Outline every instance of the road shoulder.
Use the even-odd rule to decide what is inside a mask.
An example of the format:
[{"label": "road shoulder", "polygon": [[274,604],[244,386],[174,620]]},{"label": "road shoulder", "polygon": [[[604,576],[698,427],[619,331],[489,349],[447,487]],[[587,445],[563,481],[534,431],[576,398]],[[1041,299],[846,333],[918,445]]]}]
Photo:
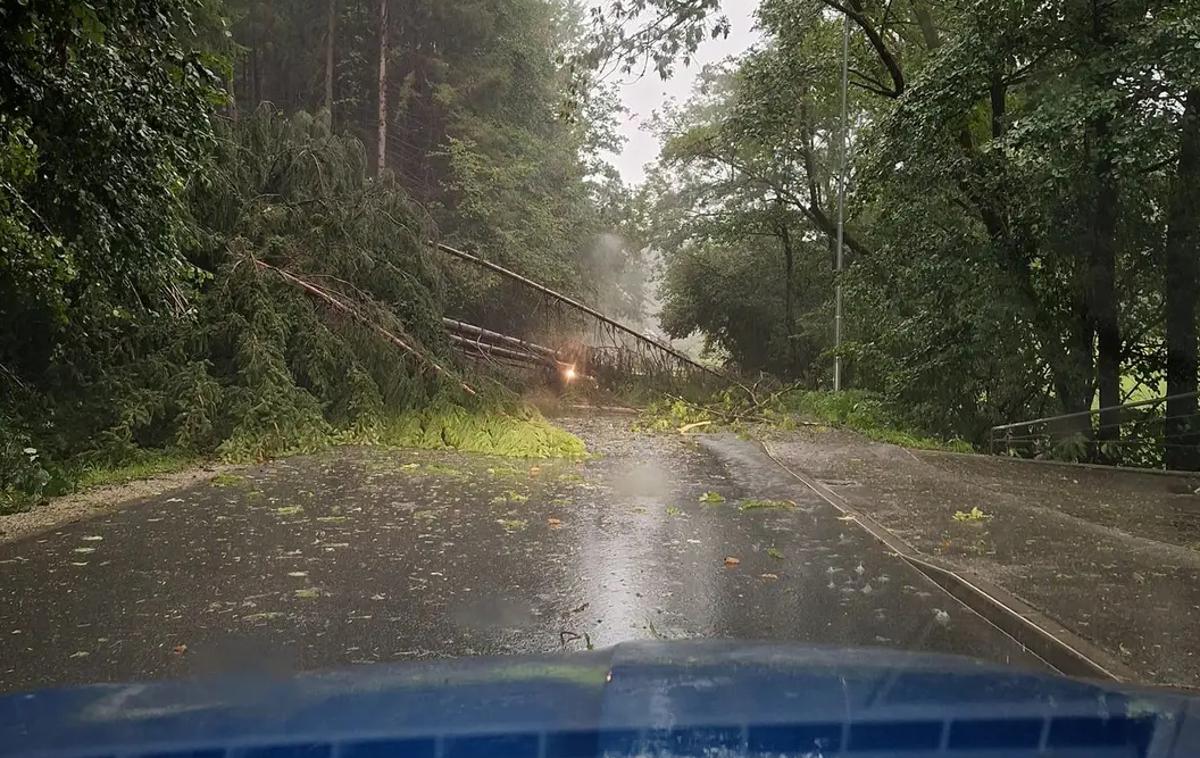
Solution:
[{"label": "road shoulder", "polygon": [[[808,429],[770,436],[765,446],[780,463],[879,527],[936,571],[949,572],[975,588],[1008,600],[1014,611],[1087,651],[1119,677],[1172,685],[1194,686],[1200,683],[1200,642],[1193,633],[1200,620],[1200,554],[1188,544],[1200,503],[1185,481],[1130,472],[1077,470],[908,450],[872,442],[844,431]],[[1162,541],[1173,519],[1179,525],[1173,542]]]},{"label": "road shoulder", "polygon": [[0,515],[0,544],[10,543],[73,523],[89,519],[130,505],[140,500],[153,497],[208,480],[235,467],[216,463],[117,484],[102,486],[54,498],[46,503],[22,512]]}]

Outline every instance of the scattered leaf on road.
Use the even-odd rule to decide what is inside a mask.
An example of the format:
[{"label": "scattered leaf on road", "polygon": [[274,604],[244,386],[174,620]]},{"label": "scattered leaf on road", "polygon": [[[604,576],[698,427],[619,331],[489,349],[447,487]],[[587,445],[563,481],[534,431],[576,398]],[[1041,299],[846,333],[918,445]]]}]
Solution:
[{"label": "scattered leaf on road", "polygon": [[724,496],[717,492],[713,491],[708,491],[699,497],[699,502],[704,503],[710,503],[714,504],[719,503],[723,503],[727,500]]},{"label": "scattered leaf on road", "polygon": [[743,511],[759,509],[787,509],[796,507],[796,502],[789,500],[751,499],[744,499],[739,505],[739,510]]},{"label": "scattered leaf on road", "polygon": [[777,574],[771,573],[764,573],[760,575],[761,578],[769,580],[776,580],[779,578]]},{"label": "scattered leaf on road", "polygon": [[82,541],[102,541],[104,537],[97,535],[90,535],[82,537]]},{"label": "scattered leaf on road", "polygon": [[778,549],[774,547],[770,547],[767,551],[768,556],[772,558],[782,560],[784,557],[783,553]]},{"label": "scattered leaf on road", "polygon": [[724,559],[724,565],[727,567],[732,567],[736,566],[740,564],[740,558],[729,556]]},{"label": "scattered leaf on road", "polygon": [[285,614],[281,612],[259,612],[261,613],[250,614],[242,617],[242,621],[255,622],[285,617]]},{"label": "scattered leaf on road", "polygon": [[188,648],[187,644],[182,644],[175,645],[172,652],[176,655],[183,655],[187,652]]},{"label": "scattered leaf on road", "polygon": [[91,553],[95,552],[95,548],[89,547],[80,547],[74,549],[73,552],[78,553],[86,554],[87,553]]},{"label": "scattered leaf on road", "polygon": [[562,523],[560,519],[551,517],[546,520],[550,528],[556,529],[560,527]]},{"label": "scattered leaf on road", "polygon": [[313,588],[305,588],[294,590],[294,596],[301,599],[313,599],[319,597],[320,592],[317,588]]},{"label": "scattered leaf on road", "polygon": [[298,578],[308,577],[308,571],[293,571],[287,574],[289,577]]},{"label": "scattered leaf on road", "polygon": [[682,510],[680,508],[673,506],[668,506],[665,513],[669,516],[678,516],[682,514]]},{"label": "scattered leaf on road", "polygon": [[300,514],[303,510],[302,506],[294,505],[292,506],[286,506],[275,508],[274,512],[278,515],[284,516]]},{"label": "scattered leaf on road", "polygon": [[987,520],[992,518],[992,516],[982,511],[977,506],[966,512],[960,510],[956,511],[953,517],[955,521],[964,522],[977,522]]},{"label": "scattered leaf on road", "polygon": [[77,651],[68,657],[74,659],[87,657],[91,654],[86,651]]},{"label": "scattered leaf on road", "polygon": [[524,530],[527,526],[527,521],[520,519],[497,519],[496,523],[500,524],[506,531],[510,533]]}]

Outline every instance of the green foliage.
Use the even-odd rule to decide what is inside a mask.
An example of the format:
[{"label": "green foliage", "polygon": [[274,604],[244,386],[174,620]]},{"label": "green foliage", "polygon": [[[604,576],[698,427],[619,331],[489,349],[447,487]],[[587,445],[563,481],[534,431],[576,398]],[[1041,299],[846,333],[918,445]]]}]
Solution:
[{"label": "green foliage", "polygon": [[[361,146],[330,133],[326,124],[303,114],[288,118],[263,108],[234,125],[224,125],[210,175],[189,190],[189,262],[198,273],[178,311],[126,331],[120,352],[110,352],[74,380],[27,389],[6,441],[3,490],[39,494],[52,474],[86,485],[174,465],[174,461],[200,455],[240,462],[315,450],[341,442],[400,444],[530,457],[581,456],[583,443],[495,392],[475,400],[464,395],[455,380],[430,371],[431,360],[449,365],[440,324],[442,282],[424,242],[427,232],[422,214],[394,184],[367,180]],[[42,454],[22,453],[45,444],[56,464],[44,467]],[[405,351],[385,331],[412,349]]]},{"label": "green foliage", "polygon": [[713,414],[708,408],[680,399],[658,399],[647,405],[635,425],[636,429],[664,432],[695,424],[712,423],[715,419]]},{"label": "green foliage", "polygon": [[196,174],[212,144],[210,110],[218,98],[217,60],[193,47],[195,1],[189,0],[118,0],[102,3],[54,0],[36,3],[5,3],[0,10],[0,297],[0,322],[23,326],[0,330],[0,363],[14,376],[29,380],[57,371],[87,371],[103,352],[123,349],[119,340],[128,328],[169,314],[190,274],[182,249],[182,188]]},{"label": "green foliage", "polygon": [[[709,74],[689,104],[666,112],[659,129],[669,141],[648,193],[659,213],[650,236],[665,252],[664,320],[675,337],[697,330],[741,367],[789,376],[813,388],[827,386],[832,355],[832,250],[836,224],[842,14],[851,13],[850,164],[847,169],[845,319],[841,355],[849,385],[873,391],[900,413],[899,424],[980,443],[996,423],[1090,408],[1099,390],[1110,404],[1120,403],[1122,376],[1153,386],[1164,374],[1163,300],[1168,291],[1195,302],[1195,285],[1165,268],[1165,240],[1195,225],[1180,203],[1172,211],[1172,188],[1194,184],[1181,174],[1185,102],[1200,80],[1194,43],[1200,22],[1197,2],[1031,3],[995,0],[948,4],[865,0],[850,7],[821,0],[763,0],[757,15],[765,41],[733,65]],[[709,9],[704,2],[683,0],[661,24],[697,24]],[[787,284],[781,254],[789,237],[801,276]],[[1115,458],[1138,463],[1145,456],[1126,444]]]},{"label": "green foliage", "polygon": [[730,388],[711,395],[706,401],[693,402],[682,398],[655,403],[646,408],[637,424],[638,428],[654,431],[671,432],[693,425],[699,431],[716,431],[723,428],[749,430],[755,428],[793,429],[798,419],[854,430],[871,439],[907,447],[972,452],[972,445],[959,439],[945,441],[920,430],[919,420],[877,394],[860,390],[836,392],[805,390],[789,386],[770,393],[759,389],[757,400],[742,387]]},{"label": "green foliage", "polygon": [[[612,129],[616,104],[608,94],[592,87],[569,94],[571,83],[565,60],[583,35],[580,9],[555,0],[409,0],[388,5],[388,76],[381,89],[388,102],[383,172],[427,211],[441,238],[579,297],[608,291],[620,278],[621,266],[590,266],[602,242],[601,234],[619,225],[610,212],[626,194],[599,159],[599,152],[617,145]],[[355,136],[368,148],[370,171],[378,172],[379,3],[288,3],[259,0],[234,0],[233,37],[253,64],[239,68],[232,83],[239,111],[250,112],[266,101],[288,112],[326,108],[327,54],[334,60],[330,121],[336,131]],[[533,332],[548,316],[529,309],[528,292],[479,270],[457,265],[445,267],[453,315],[508,333]],[[635,258],[635,251],[619,250],[619,258]],[[333,36],[328,35],[329,10],[333,10]],[[577,107],[564,109],[564,102],[573,96]]]},{"label": "green foliage", "polygon": [[535,409],[523,406],[499,407],[472,409],[461,405],[441,402],[426,408],[409,411],[383,423],[378,438],[383,444],[430,449],[455,449],[469,452],[527,458],[580,458],[587,454],[582,440],[548,423]]},{"label": "green foliage", "polygon": [[27,434],[10,426],[4,416],[0,414],[0,514],[22,509],[41,496],[51,477],[44,465],[40,454]]},{"label": "green foliage", "polygon": [[[545,0],[392,3],[388,81],[378,82],[378,10],[361,3],[328,3],[318,25],[311,5],[243,0],[124,0],[101,4],[56,0],[0,8],[0,319],[0,489],[6,502],[172,466],[195,455],[249,461],[347,442],[445,447],[529,457],[583,455],[583,444],[497,391],[468,397],[441,328],[446,306],[500,328],[547,320],[509,287],[431,255],[425,242],[439,234],[569,291],[584,293],[583,272],[607,288],[635,252],[623,239],[598,257],[600,230],[620,227],[632,212],[623,189],[596,162],[599,149],[614,146],[611,99],[587,96],[578,103],[589,119],[559,118],[569,79],[562,61],[580,30],[576,10]],[[390,99],[384,167],[376,173],[374,108],[383,93]],[[638,311],[645,291],[630,288],[620,299],[629,314]]]},{"label": "green foliage", "polygon": [[119,466],[111,467],[88,466],[72,475],[73,484],[82,489],[110,485],[120,484],[184,470],[197,464],[199,459],[194,455],[176,452],[147,451],[139,451],[130,461]]},{"label": "green foliage", "polygon": [[787,411],[811,420],[856,431],[871,439],[910,448],[948,450],[958,452],[972,452],[971,445],[961,440],[943,441],[912,430],[904,422],[904,417],[879,396],[865,391],[851,390],[838,393],[817,391],[797,391],[782,396],[781,402]]},{"label": "green foliage", "polygon": [[953,519],[958,522],[971,523],[976,523],[990,520],[992,516],[984,512],[976,506],[973,506],[970,511],[957,510],[953,515]]}]

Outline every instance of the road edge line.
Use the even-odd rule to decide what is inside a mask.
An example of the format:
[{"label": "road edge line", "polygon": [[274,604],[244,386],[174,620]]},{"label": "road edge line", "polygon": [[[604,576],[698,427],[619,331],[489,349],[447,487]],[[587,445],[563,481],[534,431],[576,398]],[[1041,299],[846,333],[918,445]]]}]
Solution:
[{"label": "road edge line", "polygon": [[1035,464],[1040,466],[1059,467],[1069,469],[1080,469],[1100,472],[1141,474],[1178,479],[1200,479],[1200,472],[1158,469],[1130,466],[1119,466],[1081,462],[1026,458],[979,452],[964,452],[931,448],[917,448],[912,451],[919,455],[928,454],[936,456],[959,458],[968,458],[1003,461],[1013,464]]},{"label": "road edge line", "polygon": [[809,475],[796,470],[777,457],[767,443],[760,440],[759,445],[773,462],[840,512],[851,517],[866,531],[942,589],[1059,672],[1068,676],[1129,682],[1138,681],[1134,671],[1097,646],[1083,639],[1052,618],[998,586],[980,579],[967,579],[951,569],[939,565],[874,519],[855,508],[839,495]]}]

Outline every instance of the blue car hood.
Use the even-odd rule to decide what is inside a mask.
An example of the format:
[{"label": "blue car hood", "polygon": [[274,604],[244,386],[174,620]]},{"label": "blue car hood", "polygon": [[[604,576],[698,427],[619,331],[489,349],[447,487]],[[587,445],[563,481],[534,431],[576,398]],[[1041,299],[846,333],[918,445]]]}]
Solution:
[{"label": "blue car hood", "polygon": [[476,658],[412,664],[363,666],[335,672],[268,678],[253,676],[127,685],[97,685],[4,696],[0,701],[0,756],[262,758],[381,758],[385,756],[533,756],[773,754],[1031,755],[1144,756],[1200,755],[1197,701],[1183,693],[1124,688],[1110,683],[1078,681],[952,657],[870,650],[721,642],[623,643],[607,650],[537,658]]}]

